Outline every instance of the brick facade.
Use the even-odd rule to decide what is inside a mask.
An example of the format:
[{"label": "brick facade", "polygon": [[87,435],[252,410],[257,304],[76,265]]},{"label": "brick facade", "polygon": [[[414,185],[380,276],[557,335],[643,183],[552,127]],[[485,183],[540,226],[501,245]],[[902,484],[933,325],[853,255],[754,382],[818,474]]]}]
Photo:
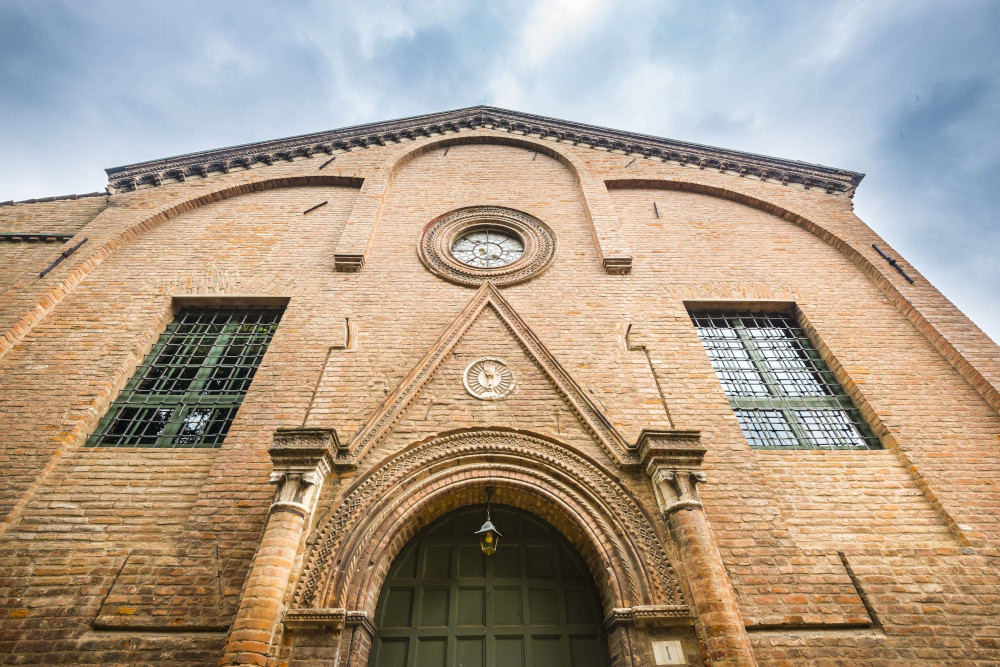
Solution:
[{"label": "brick facade", "polygon": [[[590,566],[603,605],[613,665],[654,665],[652,641],[680,640],[690,664],[1000,664],[1000,414],[1000,349],[906,262],[912,285],[875,251],[900,256],[854,215],[850,196],[860,177],[831,170],[828,183],[804,166],[693,146],[692,157],[600,135],[541,129],[525,123],[439,123],[328,143],[325,151],[277,146],[274,159],[204,158],[210,169],[167,161],[112,174],[111,195],[0,206],[0,233],[73,235],[66,241],[0,239],[0,582],[0,664],[22,664],[366,664],[379,590],[394,556],[420,528],[452,509],[485,501],[485,488],[497,488],[495,500],[533,512],[561,530]],[[94,448],[84,442],[180,306],[284,303],[285,314],[223,445],[220,449]],[[880,451],[751,450],[687,314],[711,306],[791,312],[879,438]],[[456,285],[429,271],[416,252],[421,231],[440,215],[469,206],[502,206],[530,214],[551,228],[559,247],[550,266],[527,281],[498,288]],[[482,356],[502,358],[516,374],[516,389],[503,400],[479,401],[462,386],[465,367]],[[44,276],[39,273],[85,237],[87,242]]]}]

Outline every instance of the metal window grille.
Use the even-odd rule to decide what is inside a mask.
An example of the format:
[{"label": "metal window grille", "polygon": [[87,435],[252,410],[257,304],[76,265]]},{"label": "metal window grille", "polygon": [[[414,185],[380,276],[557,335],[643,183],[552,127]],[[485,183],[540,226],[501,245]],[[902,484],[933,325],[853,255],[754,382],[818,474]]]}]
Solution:
[{"label": "metal window grille", "polygon": [[87,444],[93,446],[148,447],[220,447],[270,342],[283,311],[276,308],[234,308],[222,309],[188,308],[182,310],[170,324],[89,439]]},{"label": "metal window grille", "polygon": [[788,315],[773,313],[696,312],[691,314],[694,325],[745,435],[751,447],[770,448],[850,449],[875,449],[881,446],[843,389],[823,362],[803,331]]}]

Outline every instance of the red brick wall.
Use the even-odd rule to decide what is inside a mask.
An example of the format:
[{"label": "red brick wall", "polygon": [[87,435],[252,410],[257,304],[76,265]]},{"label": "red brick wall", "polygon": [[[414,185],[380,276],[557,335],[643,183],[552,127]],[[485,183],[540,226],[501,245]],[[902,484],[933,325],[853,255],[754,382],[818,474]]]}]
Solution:
[{"label": "red brick wall", "polygon": [[[995,589],[1000,499],[993,482],[1000,462],[1000,422],[988,383],[1000,381],[1000,352],[924,280],[908,285],[869,248],[877,239],[840,195],[639,158],[548,141],[602,180],[641,179],[640,187],[609,190],[619,226],[614,232],[634,256],[631,276],[605,274],[577,179],[561,162],[520,147],[472,144],[427,151],[398,170],[385,197],[365,266],[359,273],[334,273],[333,254],[359,193],[342,179],[374,178],[399,145],[344,152],[320,173],[325,155],[113,195],[102,213],[103,199],[3,207],[0,214],[80,231],[92,240],[49,276],[0,295],[0,460],[5,472],[0,504],[6,516],[0,543],[0,576],[6,583],[0,618],[0,652],[25,662],[215,664],[271,500],[267,447],[277,426],[332,426],[346,442],[466,305],[475,290],[447,283],[426,270],[415,253],[419,231],[435,216],[466,205],[502,205],[529,212],[553,228],[559,244],[556,260],[544,275],[502,290],[506,299],[630,443],[643,428],[696,428],[708,450],[702,498],[762,664],[844,659],[866,664],[998,660]],[[210,451],[87,450],[82,443],[170,318],[171,299],[192,296],[287,297],[285,316],[222,450]],[[794,301],[807,331],[888,448],[874,453],[750,451],[687,316],[686,302],[702,299]],[[352,478],[412,442],[458,427],[500,425],[536,431],[612,465],[547,380],[488,310],[383,442],[354,471],[326,485],[318,513],[332,509]],[[512,361],[519,386],[509,400],[487,405],[466,395],[459,376],[471,359],[488,354]],[[649,483],[641,474],[621,473],[628,490],[656,516]],[[775,212],[706,194],[713,187],[730,197],[761,200]],[[246,186],[273,178],[294,186],[270,189]],[[348,318],[353,336],[351,350],[341,347]],[[706,192],[678,191],[678,181],[696,184]],[[48,257],[20,259],[26,272]],[[195,207],[185,203],[199,198],[220,200]]]}]

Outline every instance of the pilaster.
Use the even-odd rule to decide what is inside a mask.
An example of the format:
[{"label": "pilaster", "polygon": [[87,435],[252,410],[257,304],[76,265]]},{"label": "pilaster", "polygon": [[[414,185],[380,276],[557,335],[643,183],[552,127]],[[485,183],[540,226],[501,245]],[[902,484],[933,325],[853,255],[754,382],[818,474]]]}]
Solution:
[{"label": "pilaster", "polygon": [[700,444],[698,431],[658,431],[644,430],[640,437],[639,454],[651,480],[658,507],[680,557],[695,617],[696,627],[705,656],[711,665],[752,666],[756,664],[736,597],[710,529],[697,488],[698,484],[707,482],[707,477],[701,468],[706,449]]},{"label": "pilaster", "polygon": [[277,430],[269,452],[274,468],[269,480],[277,485],[275,496],[270,508],[267,523],[242,595],[237,613],[225,645],[220,665],[265,665],[285,610],[284,599],[295,557],[324,480],[331,469],[337,446],[336,432],[331,429],[312,429],[299,428]]}]

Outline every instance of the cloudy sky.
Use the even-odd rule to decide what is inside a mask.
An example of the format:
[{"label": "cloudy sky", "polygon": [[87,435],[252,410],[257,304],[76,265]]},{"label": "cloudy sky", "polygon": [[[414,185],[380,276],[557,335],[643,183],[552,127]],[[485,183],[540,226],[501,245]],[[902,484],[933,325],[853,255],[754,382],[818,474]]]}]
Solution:
[{"label": "cloudy sky", "polygon": [[774,1],[664,1],[400,2],[108,1],[0,0],[0,201],[104,189],[103,168],[189,152],[479,104],[485,104],[700,143],[820,163],[868,173],[855,199],[858,214],[995,339],[1000,333],[1000,2],[964,0]]}]

